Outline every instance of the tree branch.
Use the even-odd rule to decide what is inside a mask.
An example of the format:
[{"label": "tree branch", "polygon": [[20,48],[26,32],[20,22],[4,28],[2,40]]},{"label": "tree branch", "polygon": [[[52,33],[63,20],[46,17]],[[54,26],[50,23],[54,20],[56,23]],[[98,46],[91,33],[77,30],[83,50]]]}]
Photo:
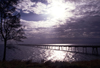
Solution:
[{"label": "tree branch", "polygon": [[0,15],[1,19],[1,24],[0,22],[1,29],[0,27],[1,31],[0,29],[2,37],[4,38],[4,36],[2,26],[2,10],[1,12],[1,17]]}]

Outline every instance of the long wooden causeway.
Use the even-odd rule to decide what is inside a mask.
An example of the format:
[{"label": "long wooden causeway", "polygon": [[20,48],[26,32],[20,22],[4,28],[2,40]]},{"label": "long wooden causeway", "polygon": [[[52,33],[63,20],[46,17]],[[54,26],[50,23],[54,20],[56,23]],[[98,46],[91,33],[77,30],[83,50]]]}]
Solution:
[{"label": "long wooden causeway", "polygon": [[20,44],[18,45],[29,46],[36,47],[46,49],[56,50],[69,52],[76,53],[85,54],[89,55],[100,56],[100,45],[99,44],[97,45],[77,45],[79,44],[75,45],[47,45],[49,44],[45,45],[47,44],[43,45],[39,45],[27,44]]}]

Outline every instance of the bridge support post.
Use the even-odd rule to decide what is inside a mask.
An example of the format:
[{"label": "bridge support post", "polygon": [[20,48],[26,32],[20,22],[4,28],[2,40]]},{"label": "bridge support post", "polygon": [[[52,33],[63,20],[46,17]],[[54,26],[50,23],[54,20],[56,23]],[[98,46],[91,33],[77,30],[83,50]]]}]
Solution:
[{"label": "bridge support post", "polygon": [[66,52],[68,48],[69,47],[66,47]]},{"label": "bridge support post", "polygon": [[59,49],[60,51],[60,47],[59,45]]},{"label": "bridge support post", "polygon": [[92,54],[97,55],[98,55],[98,48],[96,47],[92,47]]},{"label": "bridge support post", "polygon": [[87,53],[87,47],[85,47],[86,55]]},{"label": "bridge support post", "polygon": [[61,45],[61,50],[63,50],[63,47]]},{"label": "bridge support post", "polygon": [[70,50],[72,51],[72,46]]},{"label": "bridge support post", "polygon": [[47,45],[46,48],[47,50]]},{"label": "bridge support post", "polygon": [[76,46],[75,48],[75,53],[76,51]]},{"label": "bridge support post", "polygon": [[87,47],[83,47],[83,53],[86,53],[87,55]]}]

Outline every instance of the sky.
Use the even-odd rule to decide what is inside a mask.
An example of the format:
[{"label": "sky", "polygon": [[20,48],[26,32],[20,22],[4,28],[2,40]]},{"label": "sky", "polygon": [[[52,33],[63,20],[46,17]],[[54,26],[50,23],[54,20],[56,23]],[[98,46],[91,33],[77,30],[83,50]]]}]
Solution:
[{"label": "sky", "polygon": [[21,23],[25,28],[25,32],[27,39],[25,39],[24,38],[23,43],[28,44],[50,44],[55,43],[59,44],[66,43],[91,43],[99,43],[100,41],[100,7],[100,0],[20,0],[20,3],[18,3],[16,11],[20,13],[21,14],[21,18],[20,19]]}]

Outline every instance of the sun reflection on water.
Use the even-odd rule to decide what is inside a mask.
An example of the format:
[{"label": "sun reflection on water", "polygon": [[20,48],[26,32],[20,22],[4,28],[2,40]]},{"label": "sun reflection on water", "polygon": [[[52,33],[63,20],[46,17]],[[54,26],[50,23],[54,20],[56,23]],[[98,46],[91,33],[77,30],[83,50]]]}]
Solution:
[{"label": "sun reflection on water", "polygon": [[[74,54],[72,53],[70,53],[66,51],[62,51],[58,50],[60,51],[56,50],[50,50],[49,55],[51,55],[47,57],[47,60],[56,61],[67,61],[74,60],[73,57]],[[53,47],[53,49],[58,49],[58,47]],[[67,50],[65,48],[62,49]],[[48,54],[48,52],[45,53]]]},{"label": "sun reflection on water", "polygon": [[57,61],[55,60],[59,61],[63,61],[63,60],[65,56],[67,54],[61,51],[52,51],[52,53],[50,54],[53,54],[46,59],[48,60]]}]

